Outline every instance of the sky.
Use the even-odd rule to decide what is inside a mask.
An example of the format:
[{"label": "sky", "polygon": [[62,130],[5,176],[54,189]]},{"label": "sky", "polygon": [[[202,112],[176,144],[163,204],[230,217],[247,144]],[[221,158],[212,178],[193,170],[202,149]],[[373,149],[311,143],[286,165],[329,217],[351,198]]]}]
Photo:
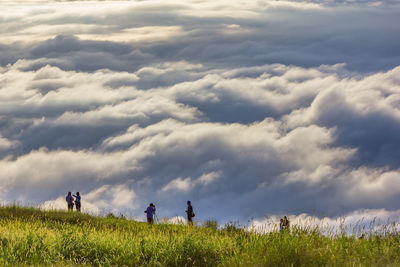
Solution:
[{"label": "sky", "polygon": [[145,220],[143,211],[151,201],[156,205],[158,217],[185,217],[186,200],[192,201],[197,220],[252,221],[259,225],[284,215],[293,219],[326,218],[332,222],[345,215],[351,221],[400,220],[400,23],[400,2],[396,0],[382,1],[323,0],[319,1],[261,0],[253,1],[201,0],[93,1],[0,1],[0,156],[0,203],[38,206],[47,209],[66,209],[65,195],[69,191],[82,193],[82,211],[98,214],[115,213],[139,220]]}]

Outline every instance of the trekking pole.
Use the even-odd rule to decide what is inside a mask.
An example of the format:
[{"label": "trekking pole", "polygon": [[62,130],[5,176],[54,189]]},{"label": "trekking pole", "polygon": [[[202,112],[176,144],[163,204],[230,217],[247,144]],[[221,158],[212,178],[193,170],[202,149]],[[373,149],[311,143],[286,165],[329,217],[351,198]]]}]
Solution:
[{"label": "trekking pole", "polygon": [[158,217],[156,213],[154,213],[156,219],[156,223],[160,222],[159,221]]}]

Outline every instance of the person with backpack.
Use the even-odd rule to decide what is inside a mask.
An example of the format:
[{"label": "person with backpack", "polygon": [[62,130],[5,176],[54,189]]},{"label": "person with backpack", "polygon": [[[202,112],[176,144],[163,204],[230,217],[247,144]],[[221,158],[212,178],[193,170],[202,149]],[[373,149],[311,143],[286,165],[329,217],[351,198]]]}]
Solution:
[{"label": "person with backpack", "polygon": [[154,218],[153,218],[155,214],[156,209],[154,204],[152,203],[150,203],[148,208],[144,211],[147,215],[147,221],[149,224],[153,224],[154,222]]},{"label": "person with backpack", "polygon": [[77,192],[75,193],[77,194],[72,196],[75,197],[75,203],[76,209],[79,213],[81,210],[81,197],[79,192]]},{"label": "person with backpack", "polygon": [[68,207],[68,211],[72,211],[73,209],[74,204],[74,200],[71,194],[71,192],[68,192],[67,197],[66,195],[66,200]]},{"label": "person with backpack", "polygon": [[191,201],[187,201],[187,210],[186,208],[187,217],[188,225],[193,225],[193,223],[192,218],[196,216],[195,215],[193,211],[193,208],[191,204]]}]

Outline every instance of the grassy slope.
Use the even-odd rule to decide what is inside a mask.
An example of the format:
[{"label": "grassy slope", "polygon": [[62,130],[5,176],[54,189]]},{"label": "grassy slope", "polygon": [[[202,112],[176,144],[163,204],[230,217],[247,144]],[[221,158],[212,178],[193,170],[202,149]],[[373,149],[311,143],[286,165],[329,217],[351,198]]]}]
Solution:
[{"label": "grassy slope", "polygon": [[324,265],[351,266],[357,265],[378,266],[400,266],[400,237],[396,235],[375,235],[363,240],[345,236],[327,237],[320,234],[317,230],[303,229],[293,229],[292,233],[269,233],[264,235],[249,233],[234,227],[228,227],[223,230],[201,227],[189,227],[182,225],[172,225],[162,224],[151,226],[144,223],[121,219],[93,217],[88,215],[58,211],[46,212],[31,208],[14,207],[0,207],[0,265],[56,265],[60,266],[93,265],[114,266],[118,265],[137,266],[274,266]]}]

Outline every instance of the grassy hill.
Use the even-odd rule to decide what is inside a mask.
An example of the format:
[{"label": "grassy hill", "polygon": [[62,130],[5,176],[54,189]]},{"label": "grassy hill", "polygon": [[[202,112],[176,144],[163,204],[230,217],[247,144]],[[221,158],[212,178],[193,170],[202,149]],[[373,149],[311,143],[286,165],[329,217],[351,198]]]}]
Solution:
[{"label": "grassy hill", "polygon": [[0,207],[0,266],[48,265],[65,266],[207,266],[296,266],[304,265],[311,266],[360,266],[400,266],[400,236],[396,234],[376,234],[360,239],[342,234],[332,237],[323,236],[317,229],[298,228],[294,227],[290,232],[261,234],[249,232],[229,224],[222,229],[211,227],[190,227],[182,225],[159,224],[151,226],[141,222],[117,218],[92,217],[86,214],[71,213],[60,211],[42,211],[38,209],[13,206]]}]

